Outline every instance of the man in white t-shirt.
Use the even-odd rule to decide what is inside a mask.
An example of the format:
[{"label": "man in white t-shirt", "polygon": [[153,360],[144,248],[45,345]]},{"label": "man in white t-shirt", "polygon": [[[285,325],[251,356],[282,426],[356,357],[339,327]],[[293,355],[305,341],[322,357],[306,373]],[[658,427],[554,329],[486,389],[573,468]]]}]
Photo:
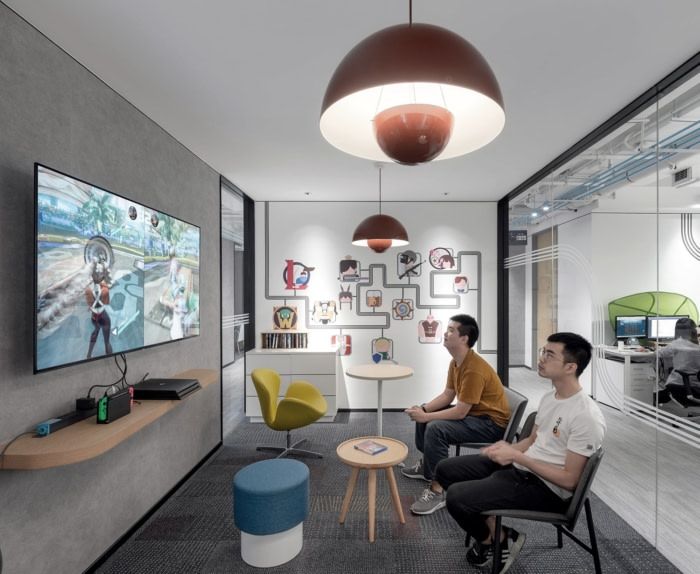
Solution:
[{"label": "man in white t-shirt", "polygon": [[[543,397],[538,408],[534,429],[530,436],[515,444],[500,441],[481,450],[481,454],[456,457],[443,460],[436,466],[434,488],[438,492],[446,490],[446,505],[451,516],[477,541],[467,553],[467,560],[474,565],[484,565],[492,560],[495,518],[481,516],[482,511],[508,508],[563,513],[579,480],[588,458],[601,447],[606,428],[603,416],[596,403],[583,391],[578,379],[590,361],[592,349],[588,341],[575,333],[557,333],[550,336],[541,351],[538,366],[538,375],[551,380],[554,389]],[[500,573],[505,573],[513,563],[525,541],[525,535],[505,526],[500,533],[503,552]]]}]

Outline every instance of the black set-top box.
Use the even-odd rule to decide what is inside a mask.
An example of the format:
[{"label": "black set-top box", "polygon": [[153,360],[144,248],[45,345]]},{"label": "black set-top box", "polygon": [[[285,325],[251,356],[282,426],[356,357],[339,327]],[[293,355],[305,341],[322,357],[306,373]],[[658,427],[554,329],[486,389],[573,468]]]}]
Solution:
[{"label": "black set-top box", "polygon": [[134,399],[143,400],[165,400],[182,399],[202,387],[197,379],[165,378],[150,378],[134,385]]}]

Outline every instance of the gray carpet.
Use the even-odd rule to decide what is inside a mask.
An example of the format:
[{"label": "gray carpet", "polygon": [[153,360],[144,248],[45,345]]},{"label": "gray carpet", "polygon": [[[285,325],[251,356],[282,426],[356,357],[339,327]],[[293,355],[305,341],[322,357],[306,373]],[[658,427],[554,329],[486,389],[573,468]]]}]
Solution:
[{"label": "gray carpet", "polygon": [[[270,456],[255,450],[256,445],[282,444],[285,437],[261,424],[241,423],[227,440],[227,444],[140,528],[98,571],[105,574],[154,573],[177,574],[251,572],[347,574],[376,572],[398,574],[429,572],[448,574],[490,571],[470,566],[465,559],[464,536],[444,508],[429,516],[415,517],[407,509],[421,493],[423,483],[396,475],[407,524],[401,525],[395,516],[384,475],[378,474],[376,543],[370,544],[367,539],[366,473],[361,472],[346,523],[338,525],[338,517],[350,470],[335,456],[335,446],[348,438],[373,434],[376,426],[376,413],[339,413],[335,423],[314,425],[293,433],[297,438],[308,437],[311,441],[304,447],[324,453],[324,459],[302,459],[311,470],[310,514],[304,524],[304,546],[300,554],[291,562],[273,569],[255,569],[243,563],[240,557],[240,535],[232,520],[232,477],[244,465]],[[677,569],[600,500],[593,496],[592,505],[604,573],[678,573]],[[513,521],[515,527],[527,533],[527,541],[518,560],[509,571],[515,574],[580,574],[594,572],[592,557],[565,537],[563,550],[556,549],[556,531],[550,525]],[[409,444],[409,463],[416,459],[412,426],[403,413],[385,412],[384,417],[384,434]],[[585,517],[582,513],[576,533],[587,540]]]}]

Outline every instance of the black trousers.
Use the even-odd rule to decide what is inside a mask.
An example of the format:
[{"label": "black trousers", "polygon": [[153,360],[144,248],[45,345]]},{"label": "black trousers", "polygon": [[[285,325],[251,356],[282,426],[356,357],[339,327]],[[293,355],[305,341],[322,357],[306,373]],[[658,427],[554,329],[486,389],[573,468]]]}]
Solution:
[{"label": "black trousers", "polygon": [[535,474],[520,470],[511,465],[504,467],[492,461],[485,456],[478,454],[448,458],[438,464],[434,478],[446,491],[446,506],[450,514],[462,528],[480,542],[486,541],[490,534],[485,517],[481,515],[482,511],[508,508],[549,512],[564,512],[568,506],[568,500],[563,500],[555,493]]}]

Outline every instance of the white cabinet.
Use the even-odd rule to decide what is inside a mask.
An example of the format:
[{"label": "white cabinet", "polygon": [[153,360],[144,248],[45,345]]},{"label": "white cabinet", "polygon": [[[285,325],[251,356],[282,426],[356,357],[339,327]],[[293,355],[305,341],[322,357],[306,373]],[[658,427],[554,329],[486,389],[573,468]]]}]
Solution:
[{"label": "white cabinet", "polygon": [[642,402],[649,405],[653,405],[653,397],[656,377],[655,366],[655,354],[650,352],[620,351],[610,348],[605,350],[605,356],[603,370],[598,379],[596,395],[597,400],[614,408],[622,409],[625,396]]},{"label": "white cabinet", "polygon": [[246,416],[250,417],[251,422],[263,422],[259,401],[251,377],[252,371],[257,368],[270,368],[278,372],[281,378],[280,394],[279,399],[283,398],[290,383],[295,380],[305,380],[316,386],[323,395],[328,405],[328,412],[319,422],[332,422],[337,412],[336,397],[336,352],[304,349],[255,349],[246,353],[246,373],[245,384],[246,406]]}]

